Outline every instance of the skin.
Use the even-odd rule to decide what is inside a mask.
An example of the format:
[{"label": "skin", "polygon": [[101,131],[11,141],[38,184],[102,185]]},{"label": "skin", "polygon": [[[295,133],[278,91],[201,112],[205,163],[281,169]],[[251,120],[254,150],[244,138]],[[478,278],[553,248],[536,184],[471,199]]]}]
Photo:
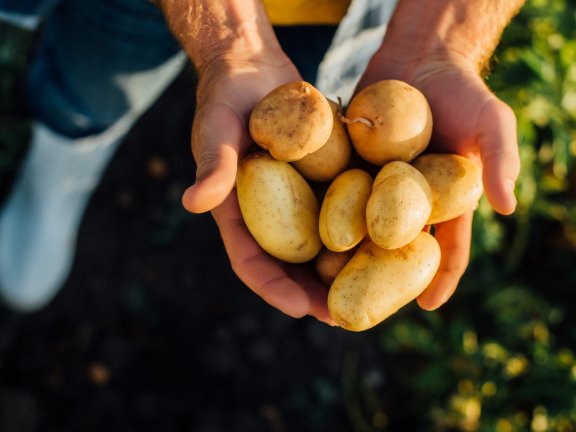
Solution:
[{"label": "skin", "polygon": [[[400,1],[383,43],[373,58],[359,84],[360,88],[383,77],[401,79],[410,83],[424,93],[430,103],[434,118],[434,129],[430,151],[456,153],[476,160],[483,165],[483,181],[485,194],[494,210],[504,215],[511,214],[515,209],[514,185],[519,173],[520,165],[518,153],[516,119],[513,111],[487,88],[481,77],[507,23],[524,4],[524,0],[495,1],[485,0],[445,0],[434,2],[434,6],[426,10],[426,0]],[[440,267],[434,280],[418,299],[419,306],[427,310],[433,310],[445,303],[454,292],[468,264],[471,239],[472,212],[437,226],[435,235],[443,252]],[[420,18],[410,20],[410,15]]]},{"label": "skin", "polygon": [[[280,262],[265,254],[248,233],[239,210],[234,187],[237,162],[251,144],[247,129],[250,110],[262,97],[281,84],[301,79],[298,72],[280,48],[260,0],[158,0],[157,4],[163,12],[171,29],[182,45],[198,72],[197,109],[192,131],[192,150],[197,166],[197,180],[183,195],[183,206],[192,213],[211,212],[218,226],[234,271],[244,283],[271,305],[294,318],[310,315],[333,326],[327,310],[327,290],[310,270]],[[424,93],[430,104],[436,122],[430,150],[457,153],[474,159],[482,163],[485,194],[494,209],[501,214],[510,214],[515,210],[514,186],[519,170],[515,114],[511,109],[490,92],[480,75],[499,40],[503,29],[523,4],[524,0],[400,0],[380,49],[376,52],[358,86],[358,90],[381,79],[398,79],[408,82]],[[428,310],[439,308],[453,293],[468,264],[471,238],[472,213],[467,213],[459,218],[437,225],[435,234],[442,251],[440,268],[435,278],[418,299],[419,306]]]}]

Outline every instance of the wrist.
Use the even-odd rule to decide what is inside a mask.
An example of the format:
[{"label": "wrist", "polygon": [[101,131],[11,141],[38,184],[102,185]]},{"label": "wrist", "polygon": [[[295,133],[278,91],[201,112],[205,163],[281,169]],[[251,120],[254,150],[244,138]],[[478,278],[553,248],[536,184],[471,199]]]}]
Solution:
[{"label": "wrist", "polygon": [[383,43],[374,56],[373,62],[392,78],[404,79],[411,82],[431,70],[444,69],[448,67],[463,69],[479,73],[486,67],[506,25],[523,4],[525,0],[438,0],[432,3],[427,0],[399,0],[397,8],[387,30]]},{"label": "wrist", "polygon": [[370,69],[377,71],[381,75],[389,79],[398,79],[409,83],[417,87],[429,77],[438,73],[448,72],[452,70],[467,71],[473,74],[479,74],[481,69],[478,65],[478,61],[472,57],[462,53],[458,50],[452,50],[448,47],[444,48],[433,48],[407,52],[401,47],[392,47],[388,49],[384,44],[379,51],[373,57],[370,64]]},{"label": "wrist", "polygon": [[273,62],[282,57],[283,52],[276,39],[274,32],[260,0],[155,0],[163,12],[170,28],[197,70],[200,74],[210,64],[238,64],[263,61]]}]

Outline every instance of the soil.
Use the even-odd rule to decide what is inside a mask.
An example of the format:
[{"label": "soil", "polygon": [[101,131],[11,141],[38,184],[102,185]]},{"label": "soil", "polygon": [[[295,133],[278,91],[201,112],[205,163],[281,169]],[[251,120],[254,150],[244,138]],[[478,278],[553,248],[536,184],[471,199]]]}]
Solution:
[{"label": "soil", "polygon": [[322,324],[311,318],[291,319],[266,304],[241,283],[232,271],[211,215],[193,215],[184,211],[180,202],[181,193],[194,179],[195,169],[189,147],[190,126],[193,113],[194,83],[186,70],[136,126],[114,158],[91,201],[79,233],[73,271],[57,298],[41,311],[24,315],[0,308],[0,432],[153,431],[351,431],[356,401],[348,395],[353,387],[358,352],[369,353],[373,350],[370,334],[351,334]]}]

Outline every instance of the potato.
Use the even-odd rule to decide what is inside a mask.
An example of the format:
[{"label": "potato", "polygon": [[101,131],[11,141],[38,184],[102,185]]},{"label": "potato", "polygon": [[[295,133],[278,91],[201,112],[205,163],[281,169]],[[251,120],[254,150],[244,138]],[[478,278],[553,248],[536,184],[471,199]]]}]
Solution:
[{"label": "potato", "polygon": [[367,203],[366,214],[367,227],[370,238],[379,246],[385,249],[392,249],[402,247],[414,239],[426,224],[432,209],[432,192],[424,176],[416,169],[406,162],[395,161],[387,164],[382,168],[374,180],[373,189]]},{"label": "potato", "polygon": [[239,163],[236,182],[239,205],[244,220],[250,232],[259,245],[272,256],[291,263],[301,263],[313,259],[318,253],[322,246],[318,230],[319,206],[313,191],[304,179],[289,163],[275,160],[268,154],[262,151],[246,155]]},{"label": "potato", "polygon": [[249,120],[249,131],[252,138],[259,146],[268,151],[277,160],[290,162],[298,160],[322,147],[328,140],[332,132],[333,124],[333,114],[327,99],[315,88],[309,83],[302,81],[298,81],[279,86],[268,94],[253,108]]},{"label": "potato", "polygon": [[343,252],[335,252],[325,248],[316,256],[315,263],[315,268],[316,272],[323,284],[329,287],[342,269],[351,258],[353,256],[355,249],[351,249]]},{"label": "potato", "polygon": [[353,331],[363,331],[375,326],[420,295],[432,280],[438,269],[440,261],[440,248],[435,238],[426,232],[421,232],[412,242],[401,248],[390,250],[383,249],[367,238],[335,279],[330,289],[328,297],[328,306],[331,317],[342,328]]},{"label": "potato", "polygon": [[338,106],[335,102],[328,100],[332,110],[333,116],[333,126],[331,135],[325,144],[318,150],[293,163],[293,165],[303,176],[309,180],[317,182],[324,182],[333,180],[339,174],[345,170],[349,162],[351,154],[351,144],[344,124],[338,118]]},{"label": "potato", "polygon": [[364,159],[376,165],[381,166],[393,160],[410,162],[426,148],[430,140],[432,131],[432,114],[427,100],[420,91],[404,82],[396,80],[383,80],[368,86],[355,95],[351,101],[346,112],[347,128],[353,145],[359,155]]},{"label": "potato", "polygon": [[419,157],[413,162],[413,166],[421,172],[427,180],[431,187],[433,204],[428,224],[435,224],[455,218],[470,210],[474,210],[483,192],[482,179],[482,174],[480,165],[465,157],[453,154],[427,154]]},{"label": "potato", "polygon": [[341,252],[353,248],[364,238],[367,232],[365,213],[367,200],[371,192],[372,184],[372,177],[367,173],[359,169],[352,169],[343,172],[334,179],[327,191],[321,206],[319,218],[319,230],[321,239],[324,245],[329,249],[336,252]]}]

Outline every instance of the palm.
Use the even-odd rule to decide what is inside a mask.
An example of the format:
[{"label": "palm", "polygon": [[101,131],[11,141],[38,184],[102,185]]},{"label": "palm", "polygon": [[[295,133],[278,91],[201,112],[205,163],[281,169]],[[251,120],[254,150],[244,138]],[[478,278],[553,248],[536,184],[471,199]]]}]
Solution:
[{"label": "palm", "polygon": [[251,110],[262,97],[281,84],[301,79],[292,64],[285,64],[280,67],[241,67],[232,72],[228,70],[212,75],[198,86],[198,101],[192,139],[193,150],[198,166],[197,183],[187,190],[183,198],[185,207],[194,212],[210,210],[218,226],[234,271],[244,283],[268,303],[289,315],[299,317],[308,314],[328,323],[332,323],[326,305],[327,290],[308,267],[287,264],[273,258],[264,252],[250,235],[241,215],[236,195],[233,190],[238,160],[252,144],[246,127]]}]

